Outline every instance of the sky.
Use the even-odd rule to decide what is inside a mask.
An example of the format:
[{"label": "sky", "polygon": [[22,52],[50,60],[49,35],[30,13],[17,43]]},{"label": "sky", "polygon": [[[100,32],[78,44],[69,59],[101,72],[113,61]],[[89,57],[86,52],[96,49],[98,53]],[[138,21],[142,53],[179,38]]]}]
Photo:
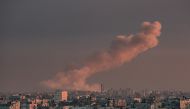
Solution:
[{"label": "sky", "polygon": [[102,83],[105,88],[131,88],[136,90],[149,89],[158,89],[162,90],[171,89],[190,91],[189,83],[190,71],[190,36],[189,25],[190,25],[189,0],[159,0],[155,1],[151,0],[97,0],[93,1],[85,0],[53,0],[34,0],[30,1],[20,0],[15,1],[13,0],[8,1],[2,0],[0,3],[0,82],[0,92],[44,90],[44,88],[40,84],[41,81],[51,79],[58,72],[64,71],[68,68],[80,65],[81,62],[91,55],[97,52],[108,48],[115,36],[120,35],[126,35],[133,34],[138,32],[143,21],[157,21],[161,22],[162,26],[161,36],[159,38],[160,42],[158,46],[140,55],[132,61],[116,68],[105,71],[94,75],[88,79],[88,83]]}]

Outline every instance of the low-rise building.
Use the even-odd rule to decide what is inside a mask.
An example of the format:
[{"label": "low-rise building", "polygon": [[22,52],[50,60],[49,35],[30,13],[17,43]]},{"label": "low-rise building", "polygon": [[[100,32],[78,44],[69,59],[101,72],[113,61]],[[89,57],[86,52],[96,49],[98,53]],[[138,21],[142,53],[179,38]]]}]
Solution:
[{"label": "low-rise building", "polygon": [[68,92],[67,91],[57,90],[56,89],[54,96],[55,103],[56,101],[57,103],[61,101],[67,101],[68,99]]},{"label": "low-rise building", "polygon": [[180,109],[190,109],[190,99],[181,99],[180,102]]}]

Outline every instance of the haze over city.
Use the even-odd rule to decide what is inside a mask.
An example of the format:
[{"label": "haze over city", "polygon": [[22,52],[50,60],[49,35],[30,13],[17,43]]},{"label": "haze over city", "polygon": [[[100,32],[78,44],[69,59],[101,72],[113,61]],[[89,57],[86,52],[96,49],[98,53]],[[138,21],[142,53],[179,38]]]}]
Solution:
[{"label": "haze over city", "polygon": [[[0,74],[0,92],[6,92],[31,91],[51,89],[53,87],[46,87],[51,82],[46,82],[49,80],[57,85],[55,88],[61,88],[57,82],[55,76],[61,72],[64,77],[72,69],[79,68],[83,68],[84,64],[95,64],[88,60],[90,57],[100,53],[107,53],[111,59],[113,54],[109,52],[113,42],[116,38],[124,39],[130,35],[140,36],[136,34],[153,34],[152,32],[155,28],[156,33],[154,33],[154,41],[158,39],[159,43],[155,42],[154,46],[149,46],[140,50],[144,52],[137,52],[132,60],[127,58],[124,63],[116,60],[109,61],[101,60],[97,58],[96,62],[117,63],[116,68],[114,64],[108,65],[109,69],[103,65],[96,67],[87,66],[93,69],[93,75],[85,78],[85,85],[76,85],[83,89],[88,89],[87,85],[95,85],[101,83],[108,89],[111,88],[117,89],[122,88],[131,88],[136,90],[151,89],[167,90],[172,89],[177,90],[190,91],[189,83],[190,69],[190,42],[190,34],[189,27],[190,23],[189,4],[189,0],[161,0],[157,1],[147,0],[103,0],[90,1],[86,0],[82,1],[67,0],[63,1],[53,1],[49,0],[43,1],[17,1],[0,1],[0,8]],[[70,81],[82,82],[69,77]],[[94,68],[99,68],[98,73],[94,73]],[[73,83],[68,82],[68,85],[74,86]],[[65,81],[59,84],[61,85],[65,85]],[[135,44],[131,43],[130,46]],[[140,40],[134,40],[138,42]],[[43,84],[45,81],[46,85]],[[145,25],[145,30],[143,25]],[[147,30],[147,25],[149,25]],[[100,65],[96,63],[95,65]]]}]

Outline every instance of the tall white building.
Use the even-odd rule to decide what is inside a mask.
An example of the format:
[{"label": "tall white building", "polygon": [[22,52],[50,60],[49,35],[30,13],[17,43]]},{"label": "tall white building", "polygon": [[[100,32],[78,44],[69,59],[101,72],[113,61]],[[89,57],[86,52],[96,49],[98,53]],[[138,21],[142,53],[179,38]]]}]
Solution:
[{"label": "tall white building", "polygon": [[67,91],[57,90],[56,89],[54,96],[54,98],[55,102],[66,101],[67,101],[68,97],[68,92]]}]

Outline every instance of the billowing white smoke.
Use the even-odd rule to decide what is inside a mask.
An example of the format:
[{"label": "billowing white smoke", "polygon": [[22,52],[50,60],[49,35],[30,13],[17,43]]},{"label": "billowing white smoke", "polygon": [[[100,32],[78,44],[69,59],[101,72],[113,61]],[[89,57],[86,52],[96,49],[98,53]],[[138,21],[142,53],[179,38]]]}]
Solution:
[{"label": "billowing white smoke", "polygon": [[42,82],[44,85],[54,89],[61,88],[72,89],[77,90],[81,90],[98,91],[100,87],[99,84],[89,84],[87,83],[87,79],[95,74],[104,70],[107,70],[111,68],[116,67],[125,63],[128,62],[134,58],[139,54],[147,50],[156,46],[157,46],[158,42],[158,36],[160,35],[161,25],[158,21],[152,23],[148,22],[143,22],[140,32],[134,35],[124,36],[116,36],[116,37],[113,41],[110,47],[106,50],[90,57],[90,58],[82,67],[75,69],[70,70],[66,72],[57,73],[54,78]]}]

